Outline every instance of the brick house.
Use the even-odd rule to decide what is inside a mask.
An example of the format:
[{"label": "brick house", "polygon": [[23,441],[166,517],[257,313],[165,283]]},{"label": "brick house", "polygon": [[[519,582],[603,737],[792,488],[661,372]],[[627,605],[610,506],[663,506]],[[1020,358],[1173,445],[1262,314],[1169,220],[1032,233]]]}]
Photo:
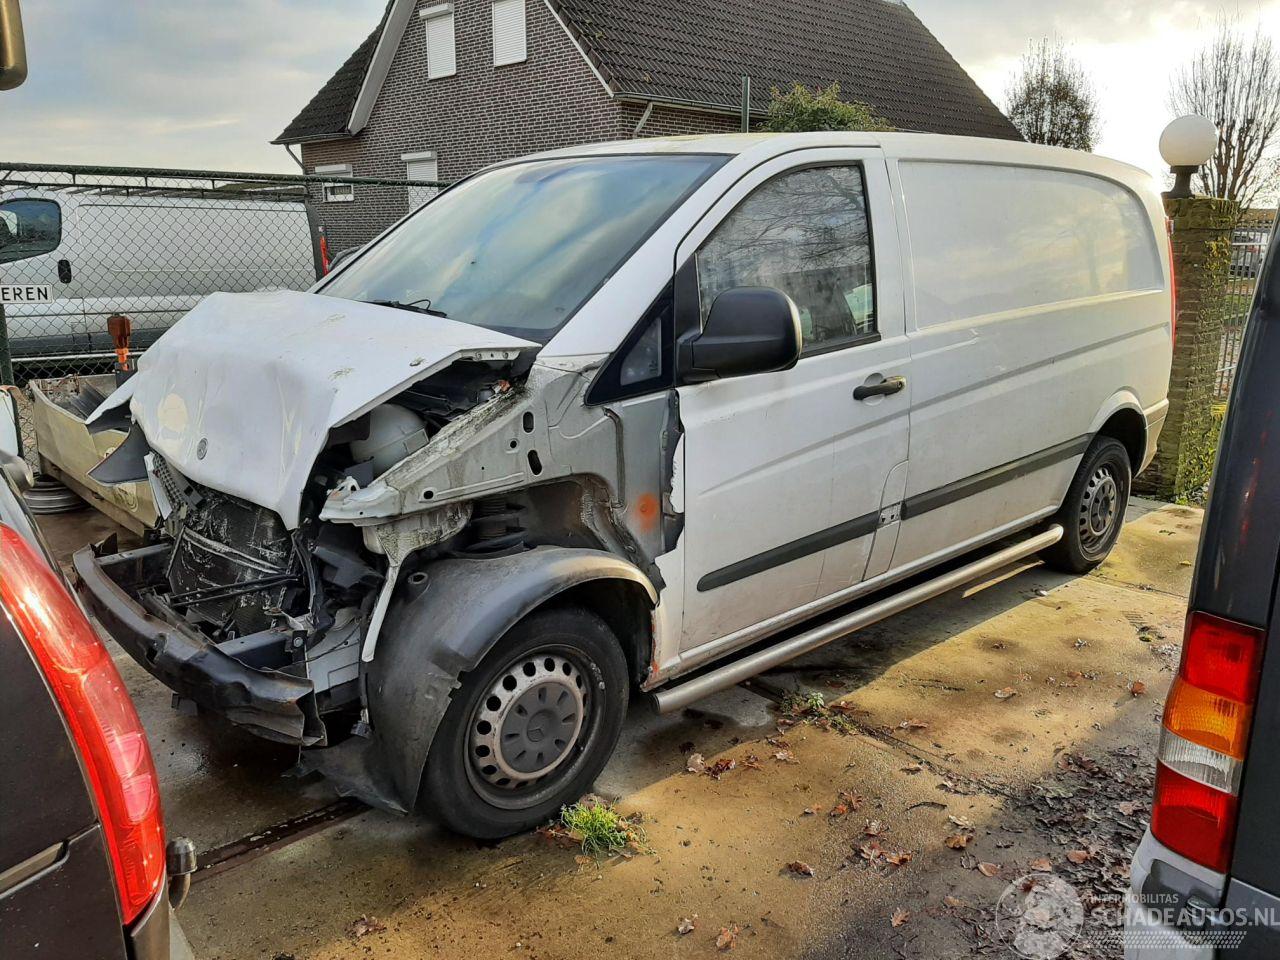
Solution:
[{"label": "brick house", "polygon": [[[840,84],[844,97],[866,102],[901,130],[1019,139],[1017,131],[906,5],[898,0],[455,0],[389,0],[381,22],[274,142],[299,147],[307,173],[452,181],[509,157],[581,143],[649,136],[736,131],[740,126],[741,77],[752,78],[752,118],[764,116],[773,86]],[[326,186],[317,205],[334,251],[366,241],[431,194],[429,190],[364,186]]]}]

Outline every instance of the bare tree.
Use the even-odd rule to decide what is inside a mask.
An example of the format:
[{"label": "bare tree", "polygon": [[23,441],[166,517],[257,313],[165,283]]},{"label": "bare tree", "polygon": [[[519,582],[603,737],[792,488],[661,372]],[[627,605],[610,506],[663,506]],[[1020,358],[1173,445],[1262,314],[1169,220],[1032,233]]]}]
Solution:
[{"label": "bare tree", "polygon": [[1199,172],[1201,190],[1212,196],[1235,200],[1246,211],[1262,196],[1272,191],[1280,180],[1280,58],[1272,42],[1256,24],[1252,31],[1245,30],[1238,19],[1222,18],[1213,41],[1201,49],[1172,79],[1169,103],[1176,115],[1192,113],[1209,117],[1219,127],[1219,140],[1213,159]]},{"label": "bare tree", "polygon": [[1044,38],[1031,44],[1006,92],[1006,113],[1028,142],[1090,151],[1094,148],[1098,134],[1098,104],[1093,86],[1081,63],[1069,56],[1061,39]]}]

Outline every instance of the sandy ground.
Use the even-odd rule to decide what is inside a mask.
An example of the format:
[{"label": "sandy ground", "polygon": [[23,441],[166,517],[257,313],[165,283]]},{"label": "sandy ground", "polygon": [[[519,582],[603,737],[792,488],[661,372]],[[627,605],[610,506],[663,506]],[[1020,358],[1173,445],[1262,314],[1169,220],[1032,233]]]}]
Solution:
[{"label": "sandy ground", "polygon": [[[687,957],[716,955],[722,930],[734,957],[1014,957],[1001,939],[997,903],[1012,881],[1037,869],[1070,880],[1086,903],[1086,921],[1068,956],[1118,957],[1111,910],[1126,881],[1126,852],[1144,827],[1160,710],[1176,663],[1200,515],[1193,508],[1137,506],[1113,558],[1093,575],[1073,580],[1029,564],[924,605],[670,718],[634,708],[621,747],[596,789],[642,819],[651,853],[596,862],[534,834],[483,845],[447,834],[430,822],[366,811],[197,882],[180,917],[199,957],[313,960],[355,957]],[[211,722],[174,713],[166,690],[126,659],[117,658],[149,731],[164,785],[168,826],[208,851],[333,802],[324,784],[284,778],[293,756]],[[84,541],[86,513],[47,524],[56,549],[66,551]],[[822,695],[825,717],[789,718],[777,703],[788,692]],[[685,771],[692,752],[737,763],[721,780]],[[684,918],[696,921],[692,933],[676,933]]]}]

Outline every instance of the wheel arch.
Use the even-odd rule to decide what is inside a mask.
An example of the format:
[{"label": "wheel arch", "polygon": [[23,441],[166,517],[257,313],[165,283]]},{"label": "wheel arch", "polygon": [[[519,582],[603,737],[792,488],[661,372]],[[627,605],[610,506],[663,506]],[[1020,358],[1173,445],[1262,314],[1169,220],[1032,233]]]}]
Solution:
[{"label": "wheel arch", "polygon": [[510,629],[534,611],[555,603],[580,603],[600,616],[618,636],[630,661],[647,656],[651,630],[632,638],[620,632],[635,624],[648,625],[658,594],[649,579],[630,562],[604,551],[556,547],[542,547],[512,556],[479,560],[447,559],[424,567],[425,578],[409,577],[392,601],[374,661],[366,666],[365,685],[378,779],[388,783],[403,809],[415,808],[426,761],[436,731],[464,674],[476,667]]},{"label": "wheel arch", "polygon": [[1115,439],[1124,445],[1129,456],[1132,471],[1135,475],[1142,469],[1147,447],[1147,425],[1145,417],[1140,409],[1135,406],[1121,406],[1109,414],[1095,432],[1095,436],[1103,436]]}]

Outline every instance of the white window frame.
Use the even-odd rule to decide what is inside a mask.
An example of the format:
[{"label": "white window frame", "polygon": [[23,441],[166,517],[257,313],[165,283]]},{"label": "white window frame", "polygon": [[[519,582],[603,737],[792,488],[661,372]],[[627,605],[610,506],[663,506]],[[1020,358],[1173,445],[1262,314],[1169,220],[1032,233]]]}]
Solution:
[{"label": "white window frame", "polygon": [[[351,184],[333,184],[327,183],[322,185],[322,201],[326,203],[339,202],[352,202],[355,198],[355,187]],[[326,164],[313,167],[314,174],[318,176],[336,176],[349,178],[353,176],[353,169],[351,164]]]},{"label": "white window frame", "polygon": [[[401,159],[406,169],[406,179],[439,179],[438,162],[438,155],[436,151],[421,151],[421,152],[401,154]],[[407,193],[410,211],[414,211],[439,194],[440,188],[435,188],[408,186]],[[431,160],[435,165],[435,175],[429,178],[418,178],[410,175],[410,168],[412,164]]]},{"label": "white window frame", "polygon": [[[526,0],[491,0],[492,43],[493,49],[493,65],[498,67],[526,62],[528,57],[527,13]],[[518,36],[499,37],[500,16],[499,10],[505,8],[519,11]]]},{"label": "white window frame", "polygon": [[[424,41],[427,58],[427,78],[431,80],[451,77],[457,74],[457,57],[454,3],[441,3],[421,9],[418,13],[424,28]],[[448,57],[435,58],[431,56],[431,39],[433,27],[444,27],[447,20]]]}]

